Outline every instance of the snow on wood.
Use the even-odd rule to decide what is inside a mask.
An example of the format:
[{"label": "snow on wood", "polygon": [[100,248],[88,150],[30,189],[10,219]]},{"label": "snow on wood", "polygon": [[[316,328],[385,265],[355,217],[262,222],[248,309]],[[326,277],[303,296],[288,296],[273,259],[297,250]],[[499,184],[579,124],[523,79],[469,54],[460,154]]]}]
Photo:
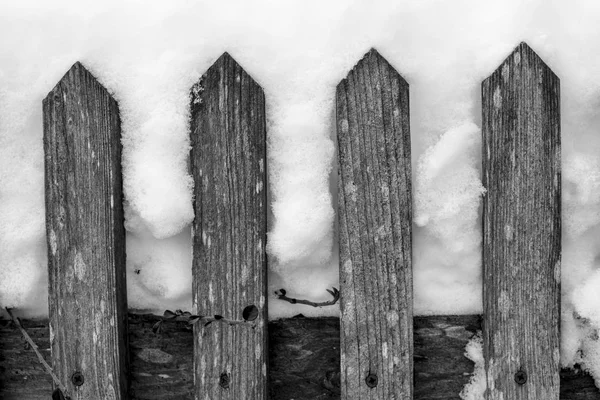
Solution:
[{"label": "snow on wood", "polygon": [[503,63],[482,85],[483,183],[487,191],[483,201],[484,335],[485,368],[487,376],[487,399],[559,399],[560,325],[561,180],[560,109],[559,79],[529,46],[522,42]]},{"label": "snow on wood", "polygon": [[411,399],[413,395],[412,268],[412,242],[411,231],[412,217],[409,112],[409,88],[407,83],[379,53],[372,49],[337,87],[337,132],[339,147],[339,188],[341,323],[341,399],[387,399],[396,398]]},{"label": "snow on wood", "polygon": [[121,132],[118,105],[108,92],[80,63],[76,63],[43,101],[46,205],[46,225],[48,252],[50,340],[53,367],[57,375],[67,388],[72,399],[127,398],[127,309],[125,275],[125,231],[123,223],[121,160]]},{"label": "snow on wood", "polygon": [[[231,320],[255,319],[246,325],[212,324],[208,326],[195,324],[195,348],[194,353],[195,391],[198,398],[225,399],[267,399],[267,331],[266,277],[267,269],[265,248],[267,225],[265,100],[263,90],[226,52],[209,69],[199,82],[192,88],[191,109],[192,172],[195,184],[194,195],[195,219],[193,225],[193,285],[194,307],[199,315],[209,316],[218,315]],[[257,316],[243,312],[253,307],[258,311]]]}]

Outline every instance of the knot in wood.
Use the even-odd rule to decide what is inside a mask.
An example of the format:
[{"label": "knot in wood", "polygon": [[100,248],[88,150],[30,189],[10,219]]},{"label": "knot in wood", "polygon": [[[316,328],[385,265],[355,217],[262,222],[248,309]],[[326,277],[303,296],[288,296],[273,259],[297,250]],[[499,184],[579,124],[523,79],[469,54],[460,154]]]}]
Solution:
[{"label": "knot in wood", "polygon": [[219,380],[219,384],[222,388],[226,389],[229,388],[230,380],[229,375],[225,372],[221,374]]}]

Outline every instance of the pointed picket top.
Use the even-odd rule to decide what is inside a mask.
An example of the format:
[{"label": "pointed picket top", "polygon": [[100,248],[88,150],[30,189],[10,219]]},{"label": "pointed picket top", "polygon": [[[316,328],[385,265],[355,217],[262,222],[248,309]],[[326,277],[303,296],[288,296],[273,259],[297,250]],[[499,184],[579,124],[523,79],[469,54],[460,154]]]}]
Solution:
[{"label": "pointed picket top", "polygon": [[210,76],[213,82],[218,82],[218,77],[225,76],[234,76],[237,82],[243,82],[252,90],[262,89],[261,87],[251,75],[247,73],[243,67],[227,52],[224,52],[208,69],[196,83],[192,86],[190,94],[191,108],[192,116],[198,111],[198,106],[204,102],[203,98],[205,92],[205,88]]},{"label": "pointed picket top", "polygon": [[407,81],[402,76],[375,48],[371,48],[357,63],[349,72],[345,79],[342,80],[337,86],[346,85],[349,78],[350,79],[360,71],[364,69],[368,69],[374,71],[381,69],[393,74],[399,77],[400,84],[408,86]]},{"label": "pointed picket top", "polygon": [[90,84],[94,85],[94,90],[99,90],[105,93],[110,97],[112,101],[115,101],[112,95],[84,65],[80,61],[76,61],[62,77],[48,94],[44,100],[45,102],[49,95],[54,95],[58,88],[70,83],[75,84],[75,88],[78,89],[86,88]]},{"label": "pointed picket top", "polygon": [[517,45],[511,53],[489,77],[484,80],[484,83],[492,78],[495,74],[502,74],[505,82],[511,77],[510,71],[518,69],[521,70],[524,68],[534,69],[532,68],[540,68],[544,71],[547,71],[555,79],[559,80],[559,79],[544,61],[526,42],[522,41],[519,45]]},{"label": "pointed picket top", "polygon": [[224,52],[211,66],[204,75],[205,76],[211,73],[214,69],[227,70],[232,70],[244,75],[244,77],[248,78],[254,85],[260,86],[253,78],[250,74],[248,74],[242,66],[238,63],[236,59],[231,56],[228,52]]},{"label": "pointed picket top", "polygon": [[230,68],[236,69],[237,68],[245,72],[238,62],[227,52],[224,52],[209,68],[205,74],[205,75],[211,72],[213,69]]}]

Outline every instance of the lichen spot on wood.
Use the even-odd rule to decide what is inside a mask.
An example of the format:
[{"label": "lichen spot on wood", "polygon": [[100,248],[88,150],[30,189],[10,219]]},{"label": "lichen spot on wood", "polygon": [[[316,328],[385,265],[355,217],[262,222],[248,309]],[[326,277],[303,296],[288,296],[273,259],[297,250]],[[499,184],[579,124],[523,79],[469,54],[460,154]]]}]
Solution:
[{"label": "lichen spot on wood", "polygon": [[262,353],[262,349],[260,345],[257,345],[255,348],[255,358],[256,360],[260,360]]},{"label": "lichen spot on wood", "polygon": [[66,216],[66,212],[63,206],[62,205],[59,207],[58,216],[58,224],[60,229],[63,229],[65,225]]},{"label": "lichen spot on wood", "polygon": [[206,247],[210,247],[211,243],[210,235],[209,237],[206,233],[206,232],[203,231],[202,234],[202,241],[204,246]]},{"label": "lichen spot on wood", "polygon": [[87,267],[85,263],[81,254],[81,253],[77,252],[75,256],[74,265],[74,270],[75,276],[78,280],[83,281],[85,278]]},{"label": "lichen spot on wood", "polygon": [[514,230],[511,225],[507,224],[506,224],[504,228],[505,238],[508,242],[512,241],[514,238]]},{"label": "lichen spot on wood", "polygon": [[262,191],[263,187],[263,183],[262,181],[258,181],[256,187],[256,193],[258,194]]},{"label": "lichen spot on wood", "polygon": [[493,99],[493,103],[495,108],[498,109],[502,106],[502,97],[500,88],[499,86],[494,90]]},{"label": "lichen spot on wood", "polygon": [[502,70],[501,74],[504,82],[507,83],[510,76],[510,69],[509,64],[504,64],[502,68]]},{"label": "lichen spot on wood", "polygon": [[347,274],[351,274],[353,270],[352,262],[351,259],[347,259],[343,264],[343,268],[345,273]]},{"label": "lichen spot on wood", "polygon": [[202,100],[201,95],[204,90],[202,83],[202,81],[198,82],[192,86],[191,92],[192,96],[192,101],[194,105],[202,104]]},{"label": "lichen spot on wood", "polygon": [[49,242],[52,255],[55,256],[57,251],[57,242],[56,235],[53,229],[50,231],[49,238]]},{"label": "lichen spot on wood", "polygon": [[387,342],[383,342],[381,347],[382,353],[383,358],[386,359],[388,358],[388,346]]},{"label": "lichen spot on wood", "polygon": [[515,65],[519,65],[521,60],[521,56],[520,52],[516,52],[515,55],[514,59],[514,63]]},{"label": "lichen spot on wood", "polygon": [[561,263],[560,259],[555,263],[554,270],[554,276],[555,282],[560,283],[561,279]]},{"label": "lichen spot on wood", "polygon": [[204,385],[205,381],[206,361],[204,353],[201,357],[200,364],[200,371],[198,371],[199,373],[194,374],[194,377],[200,375],[201,384]]},{"label": "lichen spot on wood", "polygon": [[388,323],[391,325],[395,325],[399,322],[399,318],[398,311],[396,310],[389,310],[386,315]]},{"label": "lichen spot on wood", "polygon": [[209,282],[209,290],[208,297],[210,302],[213,303],[215,299],[214,296],[213,287],[212,282]]},{"label": "lichen spot on wood", "polygon": [[387,184],[383,183],[380,186],[382,195],[384,200],[384,201],[389,202],[389,188]]},{"label": "lichen spot on wood", "polygon": [[264,159],[261,158],[259,161],[259,169],[262,174],[264,171]]},{"label": "lichen spot on wood", "polygon": [[504,316],[508,314],[510,309],[511,305],[510,299],[507,292],[503,290],[500,295],[498,299],[498,309],[501,315]]},{"label": "lichen spot on wood", "polygon": [[349,195],[352,201],[355,202],[357,201],[357,188],[354,182],[350,182],[346,184],[345,191],[347,195]]},{"label": "lichen spot on wood", "polygon": [[501,366],[496,363],[494,359],[491,359],[488,367],[486,371],[487,387],[484,393],[484,398],[488,400],[504,400],[504,393],[496,389],[496,381],[501,371]]},{"label": "lichen spot on wood", "polygon": [[345,134],[348,133],[349,128],[349,124],[347,119],[342,119],[340,122],[340,124],[341,132]]},{"label": "lichen spot on wood", "polygon": [[243,265],[242,263],[241,276],[241,282],[242,284],[246,284],[249,276],[249,269],[246,263],[244,263]]},{"label": "lichen spot on wood", "polygon": [[391,285],[396,286],[397,284],[397,275],[395,271],[393,269],[390,273],[390,281]]}]

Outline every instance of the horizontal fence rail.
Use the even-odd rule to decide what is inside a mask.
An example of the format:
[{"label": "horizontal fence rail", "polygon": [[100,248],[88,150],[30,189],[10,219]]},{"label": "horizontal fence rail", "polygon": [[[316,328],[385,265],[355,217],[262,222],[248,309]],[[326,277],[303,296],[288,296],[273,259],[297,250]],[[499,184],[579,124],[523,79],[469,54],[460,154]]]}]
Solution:
[{"label": "horizontal fence rail", "polygon": [[[340,323],[338,318],[306,318],[301,317],[270,321],[268,325],[269,353],[269,400],[289,400],[340,399]],[[160,316],[129,314],[129,342],[131,358],[130,373],[131,386],[129,394],[131,399],[193,400],[193,332],[185,322],[164,323],[159,334],[154,334],[152,328]],[[414,398],[418,400],[458,400],[460,391],[469,380],[475,365],[465,357],[465,347],[473,335],[482,328],[480,316],[414,316]],[[51,391],[51,379],[44,371],[32,350],[26,347],[19,331],[8,320],[0,320],[0,398],[10,400],[47,400]],[[600,400],[600,393],[591,377],[580,370],[562,369],[560,376],[560,400]],[[47,320],[24,320],[23,324],[49,361],[49,333]]]}]

